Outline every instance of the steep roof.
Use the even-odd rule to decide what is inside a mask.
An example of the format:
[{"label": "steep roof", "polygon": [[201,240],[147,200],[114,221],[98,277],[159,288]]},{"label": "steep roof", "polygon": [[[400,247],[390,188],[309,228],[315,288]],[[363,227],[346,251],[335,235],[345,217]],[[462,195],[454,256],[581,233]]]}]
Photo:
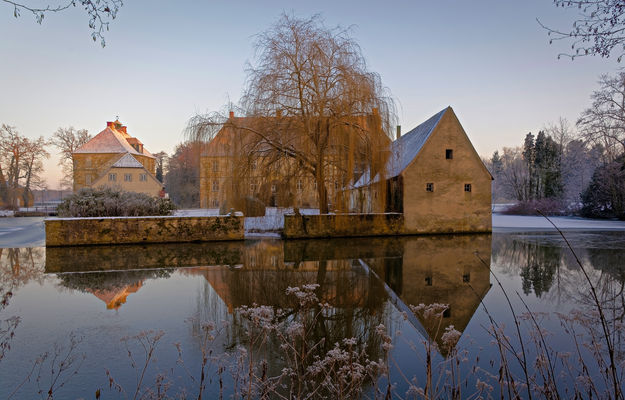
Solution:
[{"label": "steep roof", "polygon": [[392,178],[399,175],[414,159],[418,154],[427,140],[438,124],[445,113],[451,107],[447,107],[396,140],[391,143],[390,150],[391,157],[387,162],[386,174],[387,178]]},{"label": "steep roof", "polygon": [[130,154],[126,153],[111,166],[113,168],[143,168],[145,167]]},{"label": "steep roof", "polygon": [[122,134],[108,127],[102,131],[89,141],[77,149],[74,153],[129,153],[138,155],[142,155],[132,147],[123,136]]},{"label": "steep roof", "polygon": [[[447,107],[434,115],[424,122],[391,143],[390,146],[390,155],[385,168],[385,179],[389,179],[398,176],[414,159],[419,153],[426,142],[442,118],[446,111],[450,110],[452,107]],[[354,185],[354,187],[366,186],[370,183],[377,182],[380,176],[376,175],[373,180],[370,180],[369,171],[366,171]]]},{"label": "steep roof", "polygon": [[155,158],[150,152],[143,148],[143,152],[138,151],[129,143],[128,139],[135,139],[138,143],[138,139],[132,138],[125,132],[121,132],[108,126],[88,142],[77,149],[74,153],[79,153],[83,154],[87,153],[127,153],[146,156],[151,158]]}]

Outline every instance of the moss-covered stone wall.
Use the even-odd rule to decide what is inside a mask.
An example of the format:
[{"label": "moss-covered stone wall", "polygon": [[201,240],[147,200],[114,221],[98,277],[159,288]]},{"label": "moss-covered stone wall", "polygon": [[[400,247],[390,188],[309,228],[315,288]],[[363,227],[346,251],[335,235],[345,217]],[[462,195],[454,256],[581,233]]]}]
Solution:
[{"label": "moss-covered stone wall", "polygon": [[399,213],[388,213],[384,214],[333,214],[311,215],[285,215],[283,235],[286,239],[295,238],[345,237],[372,236],[380,236],[399,235],[404,233],[404,216]]},{"label": "moss-covered stone wall", "polygon": [[96,218],[51,218],[45,220],[46,240],[46,246],[66,246],[112,244],[161,243],[213,241],[230,240],[244,240],[244,218],[240,216],[216,216],[214,217],[118,217]]}]

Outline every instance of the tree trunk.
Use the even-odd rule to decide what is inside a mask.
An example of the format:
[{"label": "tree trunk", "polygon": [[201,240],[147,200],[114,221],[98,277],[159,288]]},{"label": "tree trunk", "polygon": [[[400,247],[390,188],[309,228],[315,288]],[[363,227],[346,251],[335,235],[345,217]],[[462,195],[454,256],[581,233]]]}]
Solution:
[{"label": "tree trunk", "polygon": [[325,179],[324,175],[323,166],[318,166],[316,170],[316,178],[317,190],[319,206],[319,210],[320,214],[326,214],[329,212],[327,190],[325,184]]},{"label": "tree trunk", "polygon": [[6,180],[3,173],[1,165],[0,166],[0,202],[6,204],[8,199],[8,188]]}]

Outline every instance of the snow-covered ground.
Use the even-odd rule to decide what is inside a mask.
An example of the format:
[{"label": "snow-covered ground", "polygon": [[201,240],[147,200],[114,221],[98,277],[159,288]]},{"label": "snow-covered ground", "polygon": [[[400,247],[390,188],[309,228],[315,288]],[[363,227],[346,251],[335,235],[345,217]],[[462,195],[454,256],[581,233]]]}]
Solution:
[{"label": "snow-covered ground", "polygon": [[[553,226],[545,217],[539,216],[528,216],[506,215],[494,213],[492,220],[493,230],[513,230],[556,230]],[[566,230],[601,230],[605,231],[614,230],[621,230],[625,231],[625,221],[589,219],[577,217],[548,217],[559,229]]]},{"label": "snow-covered ground", "polygon": [[176,210],[173,215],[175,216],[188,217],[214,216],[219,216],[219,208],[213,208],[211,209],[186,209]]},{"label": "snow-covered ground", "polygon": [[[249,217],[245,218],[245,229],[246,233],[259,232],[275,232],[283,229],[284,225],[284,215],[287,214],[293,213],[293,208],[282,208],[272,207],[266,209],[266,215],[261,217]],[[320,213],[318,209],[300,209],[300,213],[308,215],[316,214]]]}]

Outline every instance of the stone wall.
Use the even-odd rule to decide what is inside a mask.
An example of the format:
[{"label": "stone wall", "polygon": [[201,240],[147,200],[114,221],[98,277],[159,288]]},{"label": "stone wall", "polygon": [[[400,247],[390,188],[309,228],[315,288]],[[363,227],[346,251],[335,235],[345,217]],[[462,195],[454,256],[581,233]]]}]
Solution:
[{"label": "stone wall", "polygon": [[402,214],[396,213],[381,214],[347,214],[295,215],[285,215],[283,237],[288,239],[295,238],[349,237],[366,236],[380,236],[399,235],[404,233],[404,218]]},{"label": "stone wall", "polygon": [[244,218],[240,216],[215,216],[213,217],[118,217],[96,218],[51,218],[45,220],[46,240],[46,246],[62,246],[112,244],[193,242],[231,240],[244,240]]}]

